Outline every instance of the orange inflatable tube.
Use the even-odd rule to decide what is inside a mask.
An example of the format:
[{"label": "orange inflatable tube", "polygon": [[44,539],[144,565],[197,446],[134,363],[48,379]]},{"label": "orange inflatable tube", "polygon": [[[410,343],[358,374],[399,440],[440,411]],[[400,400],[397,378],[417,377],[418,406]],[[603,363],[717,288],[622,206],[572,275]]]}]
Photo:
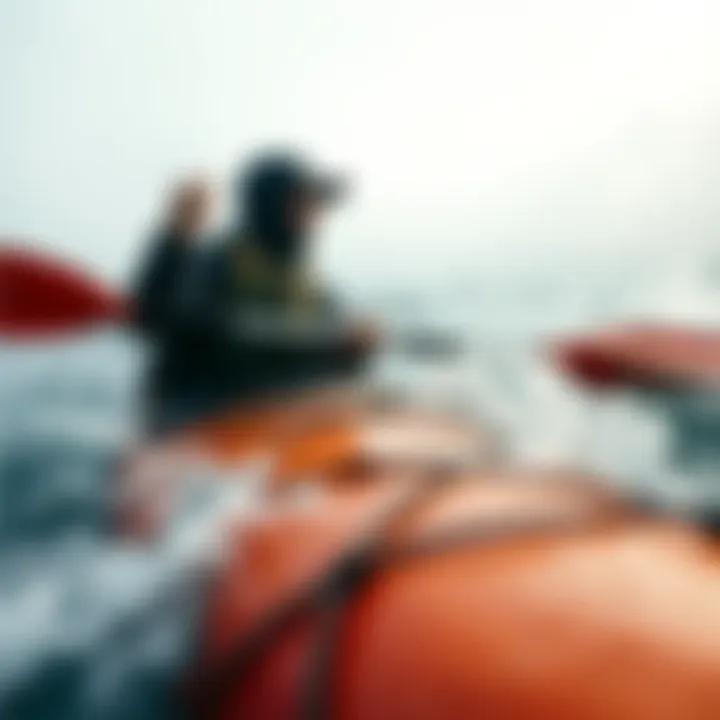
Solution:
[{"label": "orange inflatable tube", "polygon": [[[715,543],[700,531],[676,522],[642,515],[578,477],[488,475],[442,485],[410,475],[368,485],[329,490],[313,507],[284,508],[236,529],[227,566],[208,606],[201,664],[194,676],[192,699],[198,716],[205,718],[283,720],[302,717],[372,720],[472,718],[491,720],[716,720],[720,714],[720,561]],[[338,565],[338,556],[355,562]]]}]

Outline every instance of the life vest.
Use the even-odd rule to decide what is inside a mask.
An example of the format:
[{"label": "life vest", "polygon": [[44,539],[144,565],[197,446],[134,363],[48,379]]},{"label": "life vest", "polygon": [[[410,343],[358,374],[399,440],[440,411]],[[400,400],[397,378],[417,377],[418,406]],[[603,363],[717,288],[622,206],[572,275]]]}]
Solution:
[{"label": "life vest", "polygon": [[233,301],[246,305],[256,304],[276,310],[281,310],[301,318],[314,315],[323,311],[326,303],[325,295],[318,280],[303,267],[294,267],[285,268],[277,264],[250,235],[244,233],[228,240],[228,250],[231,254],[231,270],[230,291],[233,295]]}]

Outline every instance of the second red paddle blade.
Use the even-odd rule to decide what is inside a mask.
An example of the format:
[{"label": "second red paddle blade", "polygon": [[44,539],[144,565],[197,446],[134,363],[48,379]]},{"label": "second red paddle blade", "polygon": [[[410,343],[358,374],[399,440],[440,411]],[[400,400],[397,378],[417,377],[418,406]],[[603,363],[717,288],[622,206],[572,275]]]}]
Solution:
[{"label": "second red paddle blade", "polygon": [[562,370],[575,379],[597,387],[616,386],[651,386],[668,388],[682,386],[720,386],[720,331],[668,326],[627,326],[560,343],[556,350],[556,356]]},{"label": "second red paddle blade", "polygon": [[0,336],[30,339],[80,331],[96,325],[122,322],[126,312],[124,298],[67,261],[58,259],[39,250],[11,245],[0,246]]}]

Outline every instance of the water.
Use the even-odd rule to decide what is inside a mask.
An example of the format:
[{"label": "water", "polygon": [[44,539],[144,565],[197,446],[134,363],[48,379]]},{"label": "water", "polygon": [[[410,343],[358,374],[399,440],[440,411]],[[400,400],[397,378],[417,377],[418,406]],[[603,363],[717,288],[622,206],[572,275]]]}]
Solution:
[{"label": "water", "polygon": [[[243,511],[251,512],[260,492],[262,468],[249,467],[242,472],[255,482],[208,483],[209,468],[195,468],[185,506],[176,508],[166,534],[147,545],[120,541],[110,533],[114,476],[135,435],[133,392],[143,364],[143,351],[122,335],[108,333],[37,347],[0,346],[0,718],[34,718],[175,718],[180,713],[173,701],[176,680],[192,651],[204,584],[216,561],[223,524]],[[542,356],[543,343],[551,334],[595,326],[615,319],[650,316],[715,323],[720,319],[720,293],[701,271],[687,271],[665,280],[639,281],[639,273],[585,280],[566,276],[447,286],[403,296],[389,292],[367,300],[396,329],[421,322],[462,333],[468,347],[462,357],[437,364],[396,355],[381,356],[373,369],[374,383],[403,391],[418,403],[442,404],[500,428],[517,463],[525,464],[582,464],[609,473],[620,483],[666,485],[682,496],[690,485],[673,462],[667,419],[651,404],[616,394],[593,401],[576,393]],[[692,481],[708,488],[714,472],[693,468]]]}]

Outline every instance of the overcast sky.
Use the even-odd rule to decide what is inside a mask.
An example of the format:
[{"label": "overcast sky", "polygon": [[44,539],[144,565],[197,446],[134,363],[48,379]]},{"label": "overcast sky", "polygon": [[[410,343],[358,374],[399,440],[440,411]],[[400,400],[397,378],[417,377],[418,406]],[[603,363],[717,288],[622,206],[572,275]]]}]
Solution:
[{"label": "overcast sky", "polygon": [[720,5],[714,0],[87,0],[0,0],[0,234],[46,241],[117,278],[126,274],[165,182],[183,167],[203,168],[222,177],[241,155],[260,144],[293,142],[354,173],[357,199],[328,226],[323,259],[336,273],[391,277],[412,250],[412,272],[460,266],[466,272],[501,263],[548,263],[580,257],[711,246],[720,235]]}]

